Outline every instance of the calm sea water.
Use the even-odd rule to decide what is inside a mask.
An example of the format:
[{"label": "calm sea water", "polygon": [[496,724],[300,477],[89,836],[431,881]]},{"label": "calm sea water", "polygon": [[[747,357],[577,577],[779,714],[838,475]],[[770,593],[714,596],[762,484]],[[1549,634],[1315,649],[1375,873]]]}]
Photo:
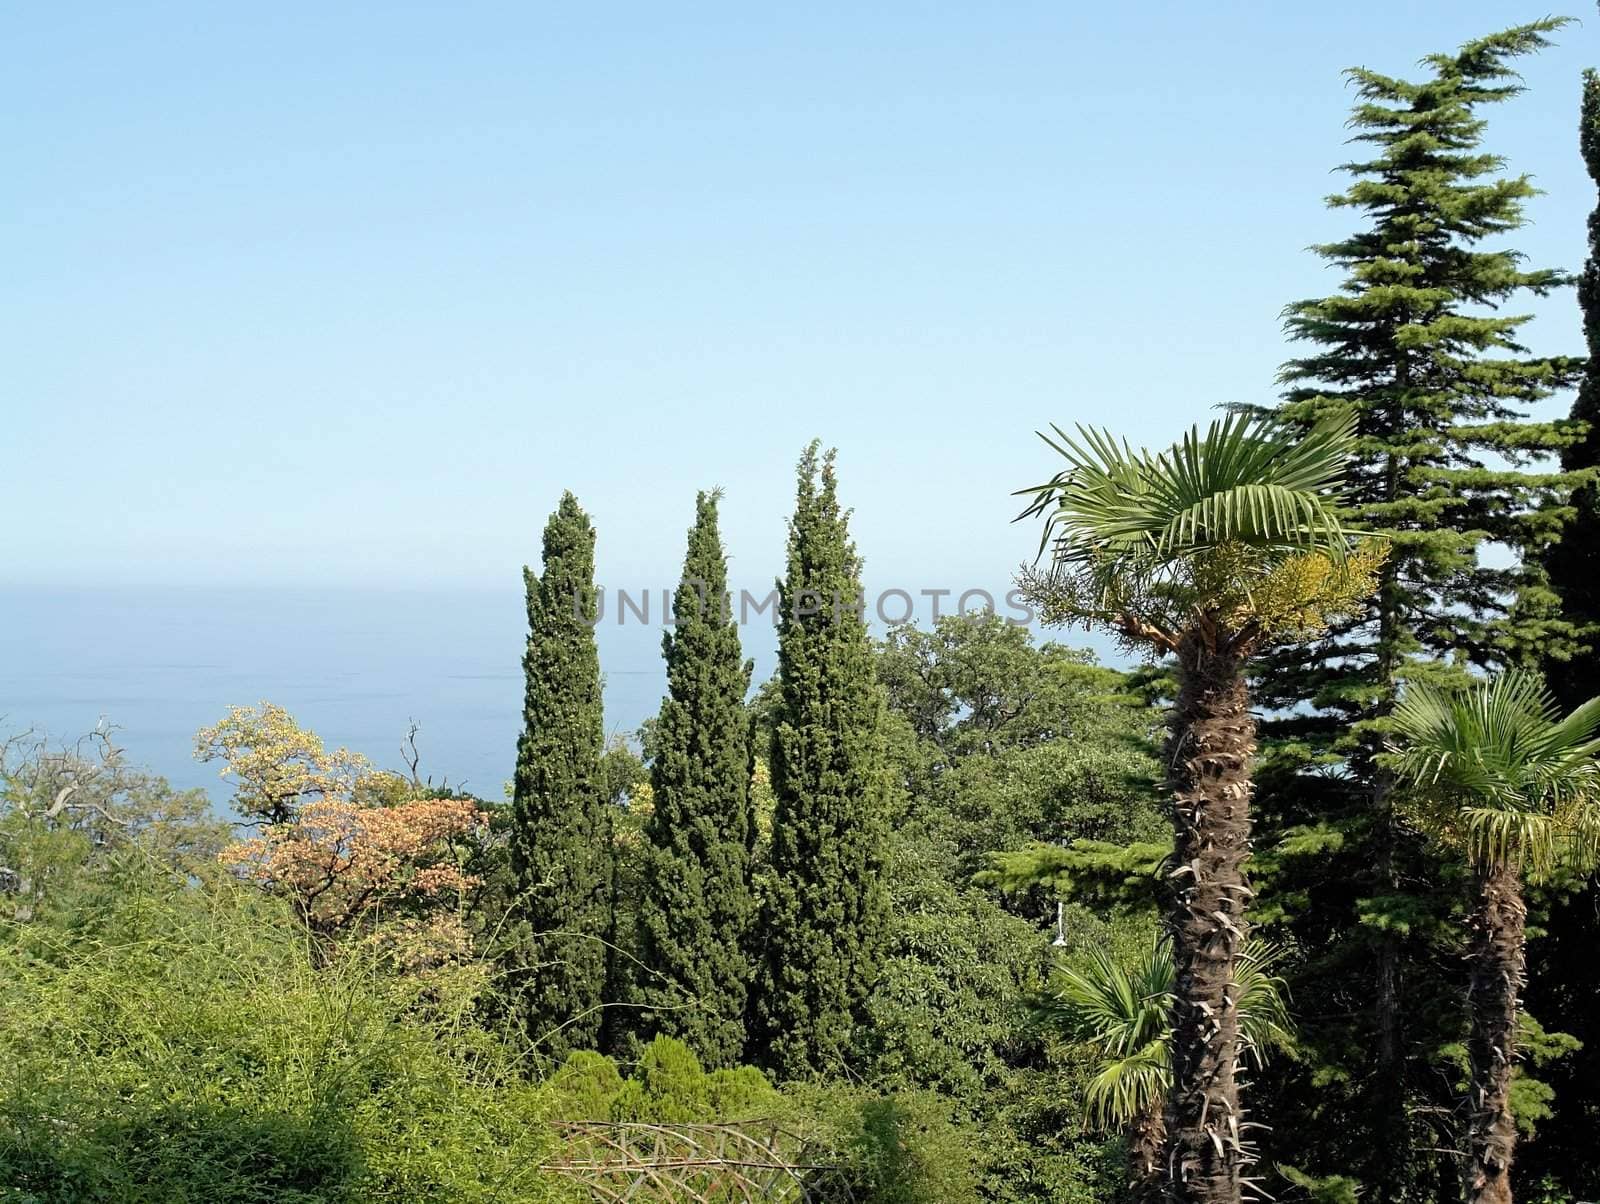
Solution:
[{"label": "calm sea water", "polygon": [[[129,757],[183,787],[206,786],[220,803],[227,793],[211,767],[192,760],[194,732],[221,717],[228,706],[269,700],[284,706],[332,746],[345,745],[384,767],[403,768],[399,748],[411,719],[420,724],[421,772],[496,798],[512,771],[521,716],[521,654],[527,627],[521,591],[407,592],[356,590],[0,587],[0,731],[33,728],[63,739],[88,731],[102,718],[115,726]],[[659,627],[605,624],[599,629],[608,732],[630,732],[657,709],[664,686]],[[771,627],[748,634],[759,676],[771,670]]]},{"label": "calm sea water", "polygon": [[[520,724],[526,617],[521,589],[446,592],[237,588],[56,588],[0,586],[0,733],[32,729],[66,741],[109,722],[131,760],[167,777],[175,786],[208,788],[220,805],[228,792],[212,767],[194,762],[194,732],[220,719],[230,705],[281,704],[332,747],[346,746],[385,768],[402,769],[401,745],[411,721],[419,723],[420,773],[496,799],[512,773]],[[598,628],[607,733],[631,733],[658,708],[666,681],[660,657],[661,629],[628,616],[620,625],[614,603]],[[776,639],[769,615],[741,627],[745,653],[754,659],[757,684],[774,672]],[[1108,641],[1073,635],[1066,642],[1094,646],[1108,663],[1119,662]]]}]

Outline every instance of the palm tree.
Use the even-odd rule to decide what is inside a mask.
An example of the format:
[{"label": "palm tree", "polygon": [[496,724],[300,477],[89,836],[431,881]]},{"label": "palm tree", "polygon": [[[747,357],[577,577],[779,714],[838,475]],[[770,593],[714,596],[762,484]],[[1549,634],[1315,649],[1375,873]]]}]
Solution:
[{"label": "palm tree", "polygon": [[1245,1164],[1236,1071],[1240,1042],[1236,971],[1247,930],[1250,770],[1256,737],[1244,669],[1251,657],[1272,639],[1319,630],[1331,615],[1351,609],[1370,593],[1381,554],[1346,531],[1337,517],[1341,480],[1354,443],[1348,419],[1330,418],[1303,435],[1292,434],[1266,418],[1233,414],[1158,454],[1133,450],[1106,433],[1080,428],[1077,441],[1057,428],[1045,439],[1069,464],[1046,484],[1019,491],[1033,498],[1021,517],[1046,516],[1040,549],[1053,548],[1048,570],[1024,573],[1023,584],[1047,621],[1099,624],[1146,652],[1174,657],[1179,689],[1171,714],[1167,758],[1176,836],[1167,927],[1174,963],[1170,1092],[1165,1111],[1168,1189],[1175,1201],[1239,1204]]},{"label": "palm tree", "polygon": [[1170,1082],[1167,1039],[1172,981],[1171,954],[1157,943],[1128,970],[1099,946],[1089,948],[1085,968],[1063,968],[1053,975],[1045,994],[1030,1007],[1034,1025],[1068,1039],[1094,1046],[1100,1059],[1084,1096],[1090,1124],[1102,1130],[1123,1132],[1127,1142],[1131,1181],[1137,1200],[1154,1202],[1160,1198],[1160,1170],[1165,1131],[1162,1108]]},{"label": "palm tree", "polygon": [[1511,1204],[1510,1172],[1517,1137],[1509,1101],[1519,1016],[1519,994],[1526,980],[1524,875],[1545,873],[1563,864],[1589,873],[1600,851],[1600,698],[1592,699],[1564,717],[1539,679],[1532,674],[1513,672],[1454,691],[1419,682],[1407,687],[1392,717],[1395,740],[1391,747],[1398,780],[1408,788],[1408,806],[1424,829],[1464,854],[1474,873],[1477,895],[1471,945],[1467,1185],[1471,1204]]},{"label": "palm tree", "polygon": [[[1157,940],[1131,967],[1125,967],[1101,947],[1089,948],[1083,968],[1065,967],[1053,975],[1046,992],[1029,1007],[1034,1025],[1066,1039],[1094,1046],[1101,1059],[1084,1095],[1089,1123],[1104,1131],[1122,1131],[1127,1143],[1131,1184],[1137,1201],[1160,1201],[1164,1130],[1163,1104],[1171,1081],[1168,1040],[1174,967],[1166,942]],[[1264,1065],[1269,1048],[1292,1049],[1293,1039],[1282,980],[1273,973],[1281,952],[1253,940],[1240,953],[1236,982],[1242,1052]]]}]

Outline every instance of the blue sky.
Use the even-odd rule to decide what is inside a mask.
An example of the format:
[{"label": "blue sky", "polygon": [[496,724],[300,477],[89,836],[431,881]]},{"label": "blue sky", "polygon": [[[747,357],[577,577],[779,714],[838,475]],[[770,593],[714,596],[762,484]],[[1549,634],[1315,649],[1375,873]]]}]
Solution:
[{"label": "blue sky", "polygon": [[[796,453],[815,434],[836,445],[859,544],[877,586],[999,584],[1033,547],[1007,492],[1052,470],[1031,431],[1045,422],[1103,421],[1139,440],[1163,440],[1220,401],[1271,397],[1282,303],[1336,283],[1304,247],[1347,228],[1320,200],[1338,186],[1351,63],[1403,74],[1421,55],[1545,10],[1500,0],[1098,4],[1060,0],[996,5],[85,4],[12,6],[0,21],[0,114],[8,160],[0,201],[0,359],[5,365],[5,582],[482,586],[514,582],[562,488],[574,489],[600,528],[600,578],[616,587],[672,581],[696,488],[721,484],[736,581],[760,582],[778,569]],[[1575,151],[1579,70],[1600,60],[1599,23],[1590,15],[1525,70],[1531,92],[1494,115],[1488,142],[1546,188],[1518,242],[1534,263],[1578,267],[1592,191]],[[1539,306],[1536,349],[1580,348],[1572,300]]]}]

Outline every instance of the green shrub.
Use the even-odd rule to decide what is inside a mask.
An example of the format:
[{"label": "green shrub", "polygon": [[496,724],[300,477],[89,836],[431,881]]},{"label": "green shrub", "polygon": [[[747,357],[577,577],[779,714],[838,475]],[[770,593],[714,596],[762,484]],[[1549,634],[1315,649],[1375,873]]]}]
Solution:
[{"label": "green shrub", "polygon": [[613,1103],[625,1085],[614,1059],[593,1051],[576,1051],[569,1056],[551,1080],[553,1114],[564,1120],[600,1120],[610,1117]]},{"label": "green shrub", "polygon": [[705,1072],[699,1060],[686,1044],[674,1038],[658,1036],[646,1046],[637,1069],[612,1102],[611,1117],[618,1121],[648,1121],[667,1124],[707,1122],[713,1119]]},{"label": "green shrub", "polygon": [[132,890],[93,924],[70,933],[34,926],[0,931],[0,1179],[6,1204],[188,1204],[309,1204],[315,1202],[545,1201],[556,1197],[538,1169],[553,1140],[542,1123],[550,1092],[520,1080],[505,1053],[469,1022],[471,1000],[442,983],[395,980],[358,959],[314,969],[300,928],[254,891],[226,884],[210,891]]},{"label": "green shrub", "polygon": [[931,1091],[909,1091],[885,1094],[861,1088],[830,1085],[792,1089],[792,1099],[807,1119],[818,1162],[841,1166],[849,1183],[850,1197],[859,1204],[976,1204],[978,1196],[974,1154],[966,1133],[953,1122],[949,1102]]},{"label": "green shrub", "polygon": [[624,1080],[614,1059],[588,1050],[572,1053],[551,1080],[551,1114],[563,1120],[609,1120],[683,1124],[769,1119],[783,1114],[787,1106],[761,1070],[747,1066],[706,1073],[695,1055],[681,1040],[659,1036],[646,1046],[631,1078]]},{"label": "green shrub", "polygon": [[769,1119],[779,1115],[783,1108],[782,1098],[763,1073],[755,1067],[742,1066],[717,1070],[707,1075],[706,1086],[712,1116],[720,1121],[735,1122],[743,1120]]}]

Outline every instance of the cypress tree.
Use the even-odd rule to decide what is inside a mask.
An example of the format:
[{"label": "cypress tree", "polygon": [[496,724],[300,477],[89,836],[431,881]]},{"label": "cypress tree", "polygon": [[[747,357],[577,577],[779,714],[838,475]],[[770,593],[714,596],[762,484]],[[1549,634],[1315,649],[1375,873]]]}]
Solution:
[{"label": "cypress tree", "polygon": [[[1572,645],[1545,657],[1546,675],[1563,708],[1570,709],[1594,694],[1600,681],[1600,489],[1591,478],[1575,489],[1560,537],[1546,558],[1552,585],[1559,596]],[[1562,467],[1569,472],[1600,470],[1600,209],[1597,205],[1588,218],[1589,254],[1576,288],[1589,355],[1571,413],[1575,429],[1574,441],[1562,451]],[[1593,69],[1584,73],[1579,126],[1579,148],[1590,178],[1600,187],[1600,76]]]},{"label": "cypress tree", "polygon": [[[1552,515],[1570,479],[1542,464],[1566,439],[1560,424],[1527,421],[1527,410],[1573,380],[1575,360],[1530,356],[1518,339],[1528,316],[1504,312],[1504,305],[1567,283],[1561,271],[1525,268],[1514,249],[1485,243],[1523,225],[1523,202],[1536,193],[1526,176],[1504,177],[1500,158],[1481,149],[1482,108],[1521,92],[1509,60],[1540,49],[1562,21],[1545,20],[1492,35],[1423,60],[1428,76],[1416,83],[1360,68],[1347,73],[1359,96],[1350,123],[1367,155],[1343,167],[1355,180],[1328,203],[1363,217],[1357,232],[1315,251],[1345,274],[1339,293],[1289,305],[1287,332],[1311,349],[1284,366],[1281,416],[1308,428],[1333,408],[1354,411],[1359,439],[1348,518],[1353,526],[1386,534],[1392,549],[1368,611],[1333,627],[1316,645],[1286,648],[1257,667],[1257,697],[1276,714],[1264,727],[1257,811],[1263,833],[1258,922],[1286,927],[1303,956],[1292,985],[1296,999],[1318,1000],[1302,1029],[1308,1056],[1266,1088],[1280,1143],[1300,1143],[1279,1156],[1325,1172],[1362,1168],[1368,1199],[1387,1202],[1449,1192],[1453,1165],[1430,1151],[1453,1145],[1451,1074],[1442,1068],[1445,1047],[1461,1037],[1459,868],[1439,861],[1401,822],[1381,752],[1386,721],[1402,679],[1459,676],[1467,665],[1494,666],[1524,660],[1563,632],[1541,560],[1559,524]],[[1495,543],[1519,553],[1511,564],[1483,552]]]},{"label": "cypress tree", "polygon": [[650,770],[654,809],[643,827],[646,845],[637,922],[639,944],[638,1023],[645,1038],[661,1035],[679,1038],[710,1068],[736,1065],[745,1049],[748,988],[754,970],[748,950],[756,903],[751,878],[752,827],[748,801],[750,760],[749,726],[744,703],[753,666],[742,657],[736,620],[728,603],[726,560],[718,529],[718,492],[699,493],[681,580],[673,601],[674,626],[662,636],[668,691],[651,737]]},{"label": "cypress tree", "polygon": [[[1554,1091],[1558,1109],[1539,1124],[1538,1140],[1529,1146],[1521,1169],[1532,1182],[1546,1173],[1576,1198],[1593,1199],[1600,1190],[1600,1165],[1593,1157],[1594,1118],[1600,1115],[1600,1012],[1593,1005],[1600,991],[1600,888],[1592,881],[1574,890],[1557,892],[1539,939],[1528,946],[1533,976],[1525,999],[1529,1010],[1553,1019],[1582,1045],[1569,1057],[1540,1074]],[[1545,674],[1564,711],[1600,693],[1600,490],[1593,477],[1600,466],[1600,209],[1597,205],[1588,218],[1588,257],[1576,289],[1589,356],[1571,412],[1575,439],[1562,453],[1563,469],[1590,477],[1574,491],[1561,534],[1546,561],[1572,645],[1545,659]],[[1600,187],[1600,74],[1585,71],[1580,104],[1579,148],[1590,178]]]},{"label": "cypress tree", "polygon": [[781,1079],[800,1078],[840,1064],[850,1046],[853,1028],[877,972],[887,922],[887,896],[882,879],[885,856],[887,788],[883,729],[884,702],[862,609],[861,564],[848,534],[848,514],[838,503],[833,451],[821,456],[814,442],[799,461],[796,511],[789,525],[787,573],[779,585],[779,688],[770,753],[771,781],[776,803],[762,926],[764,940],[752,1037],[755,1056]]},{"label": "cypress tree", "polygon": [[529,635],[523,662],[525,675],[524,729],[519,741],[514,784],[510,855],[519,890],[516,911],[520,964],[516,975],[522,1016],[540,1052],[559,1063],[574,1049],[594,1048],[600,1035],[612,906],[610,832],[601,764],[603,734],[601,683],[594,630],[594,529],[571,493],[566,493],[544,530],[542,575],[524,567]]}]

